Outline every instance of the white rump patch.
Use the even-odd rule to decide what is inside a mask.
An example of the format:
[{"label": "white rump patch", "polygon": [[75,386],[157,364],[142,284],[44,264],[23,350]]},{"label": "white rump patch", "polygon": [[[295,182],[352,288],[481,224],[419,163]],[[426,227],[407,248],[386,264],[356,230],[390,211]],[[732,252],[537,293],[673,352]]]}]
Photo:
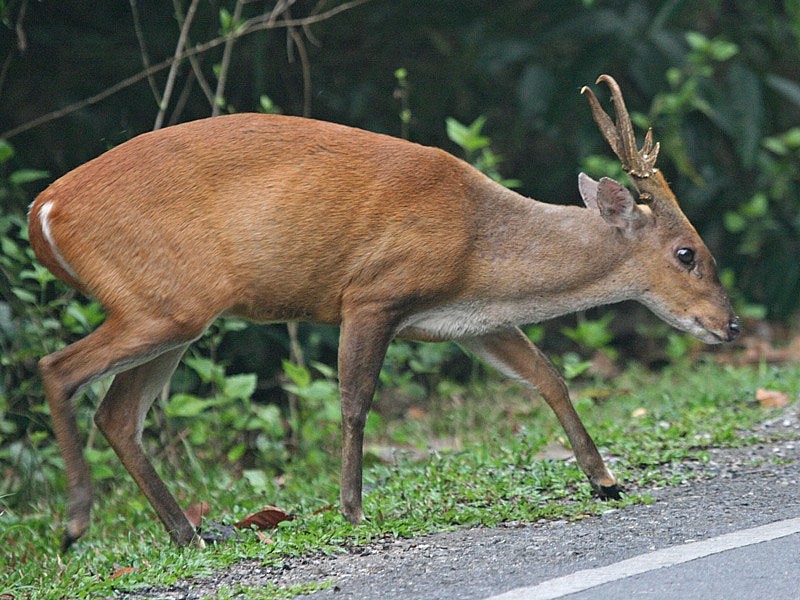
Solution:
[{"label": "white rump patch", "polygon": [[74,279],[80,281],[80,279],[77,274],[66,261],[60,251],[52,235],[49,219],[50,212],[52,208],[52,201],[49,201],[42,205],[39,214],[40,222],[43,234],[52,251],[53,255],[61,267]]}]

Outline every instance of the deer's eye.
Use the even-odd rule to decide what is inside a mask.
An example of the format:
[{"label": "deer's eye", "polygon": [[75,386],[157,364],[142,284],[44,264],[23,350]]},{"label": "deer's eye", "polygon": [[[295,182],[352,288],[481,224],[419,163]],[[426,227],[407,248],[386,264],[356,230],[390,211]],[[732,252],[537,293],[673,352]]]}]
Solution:
[{"label": "deer's eye", "polygon": [[676,256],[681,263],[688,267],[692,267],[695,262],[695,253],[693,249],[685,247],[679,248],[676,252]]}]

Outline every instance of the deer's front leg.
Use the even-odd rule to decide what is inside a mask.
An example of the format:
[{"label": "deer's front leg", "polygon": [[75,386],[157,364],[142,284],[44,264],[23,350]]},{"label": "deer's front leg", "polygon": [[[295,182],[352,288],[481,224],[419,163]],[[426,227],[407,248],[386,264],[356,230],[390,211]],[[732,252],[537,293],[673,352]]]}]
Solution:
[{"label": "deer's front leg", "polygon": [[393,334],[393,323],[381,312],[363,310],[346,315],[341,327],[338,358],[342,419],[342,467],[340,496],[342,513],[348,521],[354,524],[360,523],[364,518],[362,507],[362,467],[364,427],[386,351]]},{"label": "deer's front leg", "polygon": [[460,344],[480,357],[503,373],[536,389],[555,413],[569,440],[579,465],[587,476],[594,490],[600,497],[618,499],[621,491],[616,479],[607,468],[594,443],[584,427],[571,402],[564,380],[540,350],[536,348],[518,327],[503,331],[458,341]]}]

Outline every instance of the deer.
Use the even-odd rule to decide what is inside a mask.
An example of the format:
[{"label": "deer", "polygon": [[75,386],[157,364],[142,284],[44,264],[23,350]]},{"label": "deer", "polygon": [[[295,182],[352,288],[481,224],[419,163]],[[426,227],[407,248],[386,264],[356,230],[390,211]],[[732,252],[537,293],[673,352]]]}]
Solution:
[{"label": "deer", "polygon": [[89,383],[115,376],[93,419],[153,508],[175,545],[204,546],[203,537],[191,524],[143,451],[144,418],[188,347],[222,314],[260,322],[308,321],[339,326],[338,373],[342,421],[340,512],[353,525],[362,522],[362,459],[365,423],[388,345],[395,338],[425,341],[453,341],[507,376],[536,391],[553,410],[593,491],[601,498],[619,499],[622,490],[574,409],[563,377],[519,327],[601,305],[636,299],[669,324],[711,345],[734,340],[740,325],[717,275],[715,260],[679,206],[663,174],[654,167],[659,149],[649,129],[639,150],[620,88],[610,75],[601,75],[595,83],[608,85],[617,117],[613,122],[589,87],[582,88],[596,123],[638,193],[638,199],[618,181],[579,174],[578,185],[585,207],[544,203],[509,190],[444,150],[329,122],[289,116],[242,113],[197,120],[138,135],[62,176],[38,195],[29,212],[30,243],[39,261],[61,280],[104,306],[105,321],[87,336],[39,360],[38,367],[67,476],[68,500],[62,552],[88,529],[94,493],[75,417],[75,400]]}]

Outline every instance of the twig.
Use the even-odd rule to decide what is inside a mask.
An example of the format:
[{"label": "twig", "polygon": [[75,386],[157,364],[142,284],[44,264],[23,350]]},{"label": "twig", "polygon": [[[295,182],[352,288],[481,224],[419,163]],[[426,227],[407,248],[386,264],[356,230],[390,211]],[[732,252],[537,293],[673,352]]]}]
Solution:
[{"label": "twig", "polygon": [[[129,0],[132,14],[134,29],[139,46],[143,65],[147,70],[151,65],[141,25],[138,8],[136,0]],[[154,97],[157,105],[161,106],[161,96],[154,78],[151,74],[147,79]]]},{"label": "twig", "polygon": [[[0,135],[0,139],[8,139],[33,128],[64,116],[98,102],[125,88],[130,86],[153,74],[171,66],[175,62],[205,52],[226,42],[227,36],[216,38],[207,42],[199,44],[185,51],[179,56],[168,59],[123,80],[97,94],[41,116],[4,132]],[[299,19],[287,19],[271,23],[266,21],[261,17],[256,17],[245,22],[243,26],[234,33],[235,37],[240,37],[262,30],[285,27],[302,27],[321,22],[340,13],[366,3],[371,0],[354,0],[342,4],[322,13]]]},{"label": "twig", "polygon": [[188,58],[192,67],[195,76],[200,87],[207,99],[211,107],[214,103],[214,93],[207,79],[203,74],[200,63],[196,55],[189,55]]},{"label": "twig", "polygon": [[24,0],[21,6],[17,17],[17,21],[15,26],[15,30],[17,37],[17,45],[20,53],[24,53],[27,48],[27,37],[23,28],[23,23],[27,10],[28,0]]},{"label": "twig", "polygon": [[[231,59],[233,47],[236,37],[229,35],[225,43],[217,83],[212,110],[212,116],[219,116],[221,108],[224,103],[224,92],[227,79],[227,75]],[[231,31],[236,31],[241,15],[243,4],[242,0],[237,0],[232,18],[231,27]]]},{"label": "twig", "polygon": [[297,0],[278,0],[269,15],[267,22],[270,23],[274,23],[278,16],[284,14],[289,16],[289,12],[288,10]]},{"label": "twig", "polygon": [[167,127],[176,124],[187,103],[196,79],[195,71],[192,69],[187,73],[182,90],[176,101],[172,112],[167,122]]},{"label": "twig", "polygon": [[[192,67],[193,72],[201,89],[207,98],[210,107],[213,107],[214,101],[214,93],[211,87],[203,73],[199,62],[196,55],[190,55],[188,58]],[[183,26],[184,21],[184,17],[181,10],[181,0],[173,0],[174,10],[179,23]],[[187,44],[191,43],[187,35]],[[173,112],[173,119],[175,116],[175,112]]]},{"label": "twig", "polygon": [[168,77],[164,90],[164,94],[160,106],[153,129],[156,130],[161,128],[173,89],[178,67],[182,60],[188,34],[199,0],[192,0],[183,23]]},{"label": "twig", "polygon": [[22,25],[26,15],[28,0],[24,0],[17,15],[17,21],[15,27],[15,31],[17,35],[17,43],[15,47],[10,50],[0,69],[0,95],[2,92],[7,74],[14,56],[17,51],[21,54],[27,49],[27,37]]},{"label": "twig", "polygon": [[287,30],[297,48],[301,63],[303,79],[303,116],[308,117],[311,115],[311,103],[312,91],[310,71],[310,65],[306,48],[301,35],[297,31],[294,27],[288,27]]}]

